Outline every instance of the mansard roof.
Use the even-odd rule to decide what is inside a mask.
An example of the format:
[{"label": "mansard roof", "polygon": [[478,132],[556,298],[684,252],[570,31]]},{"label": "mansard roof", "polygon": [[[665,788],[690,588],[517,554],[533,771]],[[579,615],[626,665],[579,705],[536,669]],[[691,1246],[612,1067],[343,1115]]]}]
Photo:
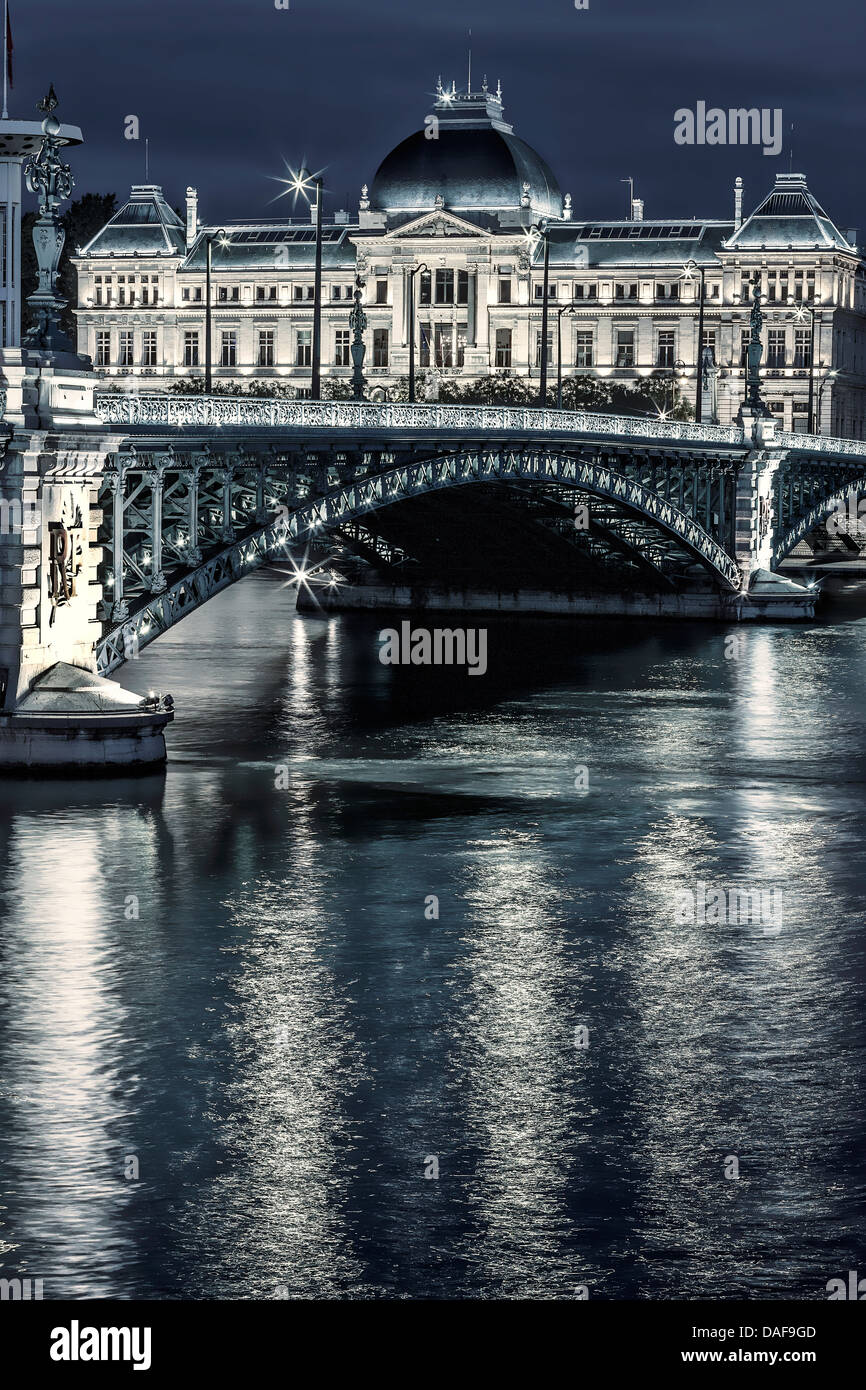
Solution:
[{"label": "mansard roof", "polygon": [[161,187],[153,184],[132,185],[129,200],[79,253],[90,256],[175,255],[183,253],[185,245],[183,222],[165,200]]},{"label": "mansard roof", "polygon": [[[699,264],[718,266],[718,253],[734,226],[732,221],[719,222],[691,219],[682,221],[583,222],[568,226],[550,226],[550,263],[556,266],[580,264],[589,266],[631,269],[671,266],[680,269],[686,261],[693,260]],[[536,252],[536,262],[541,254]]]},{"label": "mansard roof", "polygon": [[775,186],[755,210],[727,240],[725,250],[781,249],[835,249],[856,254],[857,249],[839,230],[808,189],[805,175],[798,173],[776,174]]},{"label": "mansard roof", "polygon": [[[276,221],[272,223],[262,222],[226,223],[223,227],[202,228],[179,269],[201,271],[206,268],[206,244],[208,237],[212,237],[212,267],[214,271],[269,269],[313,269],[315,259],[315,227],[309,222]],[[324,269],[344,269],[354,273],[356,258],[355,248],[347,235],[358,227],[340,223],[324,225],[322,231],[322,261]]]}]

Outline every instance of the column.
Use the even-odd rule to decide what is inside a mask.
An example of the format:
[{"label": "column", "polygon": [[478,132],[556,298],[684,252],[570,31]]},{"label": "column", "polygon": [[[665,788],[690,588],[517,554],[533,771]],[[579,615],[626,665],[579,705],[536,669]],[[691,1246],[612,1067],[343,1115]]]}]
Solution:
[{"label": "column", "polygon": [[194,463],[188,475],[188,525],[187,560],[190,565],[199,565],[202,561],[202,554],[199,544],[199,486],[202,469],[198,463]]},{"label": "column", "polygon": [[145,479],[151,490],[151,579],[149,587],[152,593],[162,593],[167,586],[165,577],[162,571],[162,509],[165,468],[161,465],[146,472]]},{"label": "column", "polygon": [[121,460],[118,458],[117,472],[107,475],[106,480],[112,496],[113,523],[112,528],[112,568],[113,578],[111,619],[115,623],[123,622],[128,618],[129,609],[124,597],[124,530],[125,508],[124,502],[125,474]]},{"label": "column", "polygon": [[235,533],[232,521],[232,487],[234,475],[233,467],[227,467],[222,471],[223,491],[222,516],[223,520],[220,538],[223,543],[230,544],[235,541]]}]

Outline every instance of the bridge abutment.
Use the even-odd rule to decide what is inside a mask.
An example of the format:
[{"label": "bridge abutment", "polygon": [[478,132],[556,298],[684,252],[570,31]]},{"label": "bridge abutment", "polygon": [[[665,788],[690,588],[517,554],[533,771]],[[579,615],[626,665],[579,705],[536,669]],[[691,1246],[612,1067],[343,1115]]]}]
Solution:
[{"label": "bridge abutment", "polygon": [[[115,768],[161,763],[165,758],[164,726],[173,716],[161,706],[144,708],[141,699],[96,673],[95,647],[102,630],[96,611],[101,592],[96,571],[102,555],[97,539],[101,515],[97,501],[107,457],[121,442],[103,429],[80,432],[64,429],[65,418],[90,426],[87,393],[66,395],[81,385],[52,372],[47,382],[22,368],[17,384],[6,379],[12,403],[0,468],[0,771]],[[21,417],[36,421],[36,429],[19,423]]]}]

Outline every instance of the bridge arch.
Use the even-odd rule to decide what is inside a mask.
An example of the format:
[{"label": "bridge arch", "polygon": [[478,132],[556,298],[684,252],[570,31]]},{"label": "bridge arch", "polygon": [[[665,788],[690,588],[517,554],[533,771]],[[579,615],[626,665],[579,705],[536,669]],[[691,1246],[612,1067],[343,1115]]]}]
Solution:
[{"label": "bridge arch", "polygon": [[866,494],[866,473],[845,481],[845,486],[821,498],[798,517],[773,540],[773,568],[777,567],[806,536],[835,512],[846,510],[852,492],[859,498]]},{"label": "bridge arch", "polygon": [[327,534],[328,529],[406,500],[444,489],[494,482],[526,482],[556,484],[615,502],[623,512],[649,520],[659,531],[673,538],[728,593],[740,587],[740,569],[726,551],[690,514],[648,487],[616,470],[599,457],[585,457],[543,448],[509,449],[491,448],[450,451],[429,459],[398,464],[371,475],[343,482],[314,499],[306,500],[229,545],[175,581],[161,593],[142,600],[130,617],[110,630],[97,643],[97,667],[104,676],[215,595],[266,562],[275,550]]}]

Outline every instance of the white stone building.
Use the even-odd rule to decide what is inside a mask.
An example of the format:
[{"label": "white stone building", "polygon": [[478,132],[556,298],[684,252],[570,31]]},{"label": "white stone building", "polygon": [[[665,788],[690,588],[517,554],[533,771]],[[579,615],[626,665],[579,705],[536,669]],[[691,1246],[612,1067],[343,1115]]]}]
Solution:
[{"label": "white stone building", "polygon": [[[764,297],[764,396],[785,429],[806,430],[811,369],[816,423],[825,432],[863,439],[866,407],[866,271],[852,230],[843,234],[818,205],[801,174],[781,174],[751,215],[743,217],[740,180],[729,219],[644,218],[642,202],[634,198],[631,221],[580,221],[548,165],[505,123],[501,92],[479,92],[440,91],[423,127],[390,152],[362,194],[357,218],[340,211],[325,221],[323,239],[322,394],[333,380],[351,380],[349,316],[356,274],[365,280],[366,376],[371,395],[389,392],[408,374],[409,290],[416,286],[416,366],[420,376],[435,367],[442,377],[480,378],[502,370],[537,383],[540,376],[543,244],[528,237],[530,227],[545,219],[550,243],[548,352],[550,396],[553,401],[560,331],[563,377],[584,373],[634,384],[653,374],[676,379],[687,398],[695,400],[700,272],[704,281],[704,339],[718,367],[714,390],[703,395],[704,417],[729,422],[743,398],[743,343],[748,334],[750,277],[759,273]],[[212,243],[213,380],[240,384],[277,378],[301,395],[309,392],[313,325],[314,215],[304,220],[202,224],[195,190],[188,189],[185,226],[155,185],[137,185],[125,205],[77,256],[79,346],[109,383],[130,391],[159,388],[161,377],[204,376],[206,244]],[[682,274],[690,261],[699,273]]]}]

